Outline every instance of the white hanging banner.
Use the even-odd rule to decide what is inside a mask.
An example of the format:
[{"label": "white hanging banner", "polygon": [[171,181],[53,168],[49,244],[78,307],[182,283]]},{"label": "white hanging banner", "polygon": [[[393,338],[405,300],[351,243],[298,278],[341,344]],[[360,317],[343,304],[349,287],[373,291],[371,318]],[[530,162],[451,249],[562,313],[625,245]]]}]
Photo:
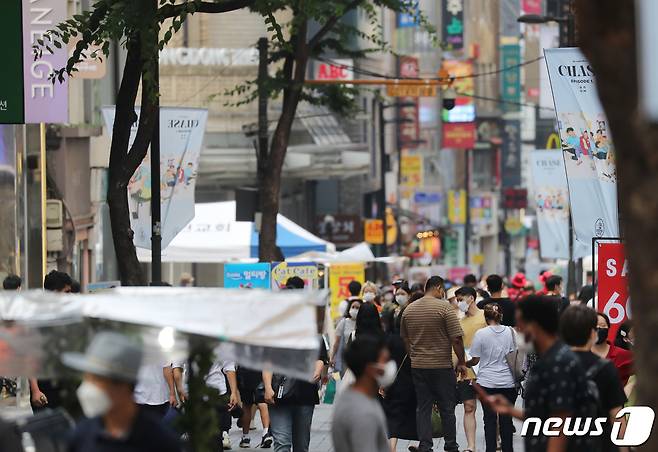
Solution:
[{"label": "white hanging banner", "polygon": [[540,246],[540,253],[542,258],[568,259],[570,255],[569,250],[569,197],[563,156],[559,150],[537,150],[531,152],[530,159],[532,179],[532,189],[534,205],[537,217]]},{"label": "white hanging banner", "polygon": [[592,237],[618,237],[619,233],[616,178],[615,153],[607,119],[599,100],[593,71],[587,60],[577,48],[557,48],[544,50],[554,100],[564,159],[569,190],[570,205],[575,236],[573,253],[575,258],[591,255]]},{"label": "white hanging banner", "polygon": [[[160,107],[160,163],[162,235],[162,249],[164,250],[178,233],[194,218],[194,196],[199,156],[201,151],[208,113],[206,109]],[[150,151],[129,181],[128,192],[131,215],[131,227],[134,232],[134,242],[136,247],[151,249],[151,184]],[[102,108],[106,126],[111,134],[115,115],[115,106]],[[133,143],[137,130],[137,121],[131,129],[129,146]],[[139,107],[135,111],[139,116]]]}]

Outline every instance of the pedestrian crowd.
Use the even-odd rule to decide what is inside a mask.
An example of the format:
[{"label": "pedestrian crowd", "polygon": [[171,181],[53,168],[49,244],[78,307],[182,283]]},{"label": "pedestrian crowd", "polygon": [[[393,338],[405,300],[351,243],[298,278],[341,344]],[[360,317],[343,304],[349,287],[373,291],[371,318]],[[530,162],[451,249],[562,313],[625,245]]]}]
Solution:
[{"label": "pedestrian crowd", "polygon": [[[313,375],[308,381],[248,368],[216,355],[204,381],[215,404],[220,433],[214,441],[218,451],[256,447],[282,452],[309,452],[313,416],[324,383],[337,383],[331,435],[336,452],[385,452],[397,450],[399,440],[411,441],[410,451],[431,452],[436,438],[442,438],[445,451],[477,452],[477,422],[483,422],[486,451],[513,451],[514,419],[536,418],[607,417],[603,436],[525,435],[525,451],[619,450],[609,438],[619,410],[634,401],[635,381],[632,350],[635,335],[631,321],[626,321],[612,338],[610,317],[592,309],[593,290],[586,286],[573,302],[564,297],[561,276],[542,273],[543,288],[535,292],[523,273],[517,273],[506,283],[503,276],[492,274],[481,280],[467,274],[461,287],[434,275],[422,285],[397,278],[384,288],[370,282],[351,281],[348,286],[350,295],[338,305],[340,315],[334,326],[333,342],[319,336]],[[124,335],[113,332],[98,332],[84,354],[63,353],[62,363],[82,374],[82,382],[74,391],[85,419],[78,423],[68,442],[70,452],[113,451],[180,451],[185,447],[186,434],[173,421],[188,404],[188,362],[144,363],[140,346]],[[30,400],[35,413],[62,405],[62,380],[29,378]],[[65,273],[53,270],[44,279],[44,290],[56,292],[79,292],[79,285]],[[21,290],[21,278],[11,275],[2,282],[4,290]],[[304,281],[296,276],[287,280],[286,290],[303,290]],[[238,444],[231,444],[229,433],[235,421],[242,434]],[[457,429],[463,429],[466,445],[457,444]],[[456,405],[463,404],[463,418],[458,420],[455,413]],[[261,430],[252,434],[257,412]],[[186,276],[184,285],[191,285],[194,279]]]}]

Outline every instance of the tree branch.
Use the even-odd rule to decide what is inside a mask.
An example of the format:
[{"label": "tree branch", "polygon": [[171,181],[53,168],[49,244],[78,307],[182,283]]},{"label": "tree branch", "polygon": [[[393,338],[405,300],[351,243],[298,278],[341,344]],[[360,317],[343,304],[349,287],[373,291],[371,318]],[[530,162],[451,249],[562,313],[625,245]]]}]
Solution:
[{"label": "tree branch", "polygon": [[310,39],[308,46],[309,48],[313,49],[326,34],[330,32],[342,17],[344,17],[347,12],[358,7],[362,0],[354,0],[346,6],[341,15],[335,15],[329,18],[319,31]]},{"label": "tree branch", "polygon": [[[97,31],[102,21],[109,11],[109,6],[107,2],[99,2],[95,7],[89,18],[87,29],[91,33],[88,35],[93,37],[93,33]],[[83,39],[78,42],[73,52],[67,62],[66,71],[70,75],[75,65],[80,62],[82,52],[88,49],[90,42],[83,38]],[[86,37],[86,32],[81,35]]]},{"label": "tree branch", "polygon": [[[198,3],[194,12],[209,13],[219,13],[228,12],[241,9],[253,5],[256,0],[228,0],[221,2],[202,2]],[[178,16],[187,10],[187,3],[174,5],[168,4],[159,8],[158,15],[160,21]]]}]

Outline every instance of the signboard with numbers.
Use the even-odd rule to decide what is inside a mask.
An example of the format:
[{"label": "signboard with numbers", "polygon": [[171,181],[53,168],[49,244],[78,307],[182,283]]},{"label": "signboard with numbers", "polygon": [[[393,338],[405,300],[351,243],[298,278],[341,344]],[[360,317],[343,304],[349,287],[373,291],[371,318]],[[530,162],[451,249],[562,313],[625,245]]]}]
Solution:
[{"label": "signboard with numbers", "polygon": [[608,337],[610,341],[614,341],[617,331],[623,322],[631,317],[631,305],[628,288],[628,262],[625,256],[624,245],[620,243],[607,243],[597,242],[598,251],[598,286],[597,311],[605,313],[610,319],[611,326]]}]

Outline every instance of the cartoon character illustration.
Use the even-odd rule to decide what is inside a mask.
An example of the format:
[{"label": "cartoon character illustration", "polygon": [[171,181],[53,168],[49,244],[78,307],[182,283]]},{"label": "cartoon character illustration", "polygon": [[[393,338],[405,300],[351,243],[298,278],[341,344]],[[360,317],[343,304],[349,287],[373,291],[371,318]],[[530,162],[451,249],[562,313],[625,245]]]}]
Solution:
[{"label": "cartoon character illustration", "polygon": [[151,198],[151,175],[149,165],[150,160],[147,156],[131,178],[128,185],[129,194],[132,201],[131,205],[132,209],[132,219],[139,219],[139,208],[145,203],[150,202]]},{"label": "cartoon character illustration", "polygon": [[185,185],[189,185],[196,175],[194,169],[192,162],[188,162],[187,166],[184,169],[184,181]]}]

